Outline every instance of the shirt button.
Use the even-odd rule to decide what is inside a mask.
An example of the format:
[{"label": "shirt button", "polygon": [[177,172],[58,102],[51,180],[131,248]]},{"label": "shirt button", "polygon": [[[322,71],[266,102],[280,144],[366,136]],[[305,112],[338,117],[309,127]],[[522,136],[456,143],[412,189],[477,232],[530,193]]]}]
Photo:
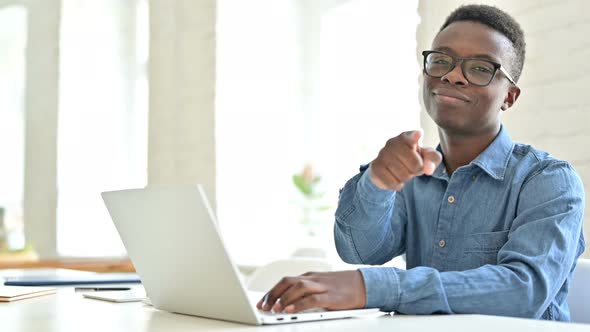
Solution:
[{"label": "shirt button", "polygon": [[438,243],[439,247],[443,248],[444,247],[446,246],[446,241],[444,240],[440,240]]},{"label": "shirt button", "polygon": [[455,200],[454,196],[449,196],[448,198],[448,202],[451,204],[452,204],[456,201]]}]

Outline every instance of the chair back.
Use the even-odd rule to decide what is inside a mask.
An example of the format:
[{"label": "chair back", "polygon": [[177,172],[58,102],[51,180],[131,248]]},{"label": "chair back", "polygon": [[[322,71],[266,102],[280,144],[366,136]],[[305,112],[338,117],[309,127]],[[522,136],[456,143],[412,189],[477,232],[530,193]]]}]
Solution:
[{"label": "chair back", "polygon": [[570,309],[571,317],[571,321],[575,323],[583,323],[590,324],[590,259],[579,258],[577,264],[570,287],[567,301]]}]

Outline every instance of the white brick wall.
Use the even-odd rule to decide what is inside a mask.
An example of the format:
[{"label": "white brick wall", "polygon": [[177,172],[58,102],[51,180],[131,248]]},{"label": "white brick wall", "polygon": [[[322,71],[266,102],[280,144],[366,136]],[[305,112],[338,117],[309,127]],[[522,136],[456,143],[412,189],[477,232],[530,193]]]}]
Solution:
[{"label": "white brick wall", "polygon": [[[50,258],[56,256],[56,236],[57,178],[57,138],[59,83],[59,52],[58,48],[61,7],[60,1],[56,0],[45,1],[41,0],[31,0],[27,5],[29,23],[28,28],[28,46],[26,68],[26,81],[25,152],[24,204],[23,209],[27,241],[34,244],[36,251],[44,258]],[[39,54],[43,56],[33,56]]]},{"label": "white brick wall", "polygon": [[[524,29],[527,46],[527,57],[519,84],[523,90],[517,104],[504,114],[504,123],[515,141],[530,144],[572,163],[582,178],[586,189],[585,235],[590,242],[590,153],[586,146],[590,141],[590,94],[587,88],[590,84],[590,40],[586,37],[590,31],[590,1],[578,0],[563,1],[551,0],[523,0],[519,1],[499,0],[491,1],[478,1],[478,2],[497,6],[514,16]],[[470,2],[452,0],[448,1],[422,0],[419,7],[422,21],[418,29],[418,53],[430,47],[431,41],[448,14],[461,4]],[[436,127],[423,112],[423,126],[427,132],[425,143],[431,145],[437,143]],[[590,258],[590,249],[583,256]]]},{"label": "white brick wall", "polygon": [[150,41],[149,82],[150,90],[148,168],[148,184],[203,184],[212,206],[215,210],[215,106],[216,0],[193,1],[189,0],[150,0]]}]

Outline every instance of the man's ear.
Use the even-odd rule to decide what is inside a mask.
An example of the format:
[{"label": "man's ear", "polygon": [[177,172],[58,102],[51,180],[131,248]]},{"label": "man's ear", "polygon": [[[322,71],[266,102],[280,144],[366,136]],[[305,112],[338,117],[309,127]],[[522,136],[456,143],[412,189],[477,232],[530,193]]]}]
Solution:
[{"label": "man's ear", "polygon": [[511,86],[508,91],[503,103],[501,107],[502,111],[506,111],[508,109],[513,106],[513,105],[517,100],[519,96],[521,91],[519,87],[513,86]]}]

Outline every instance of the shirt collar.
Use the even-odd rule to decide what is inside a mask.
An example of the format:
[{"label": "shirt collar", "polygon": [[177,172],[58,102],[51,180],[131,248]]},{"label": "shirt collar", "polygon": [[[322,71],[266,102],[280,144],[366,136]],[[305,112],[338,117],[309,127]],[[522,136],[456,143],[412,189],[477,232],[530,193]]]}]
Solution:
[{"label": "shirt collar", "polygon": [[[514,147],[514,144],[506,129],[502,126],[499,133],[488,147],[469,164],[472,165],[476,165],[493,178],[497,180],[503,180],[507,167],[508,163]],[[448,179],[445,168],[444,163],[440,163],[433,175],[433,177],[441,179]],[[436,149],[442,153],[442,150],[439,143]]]}]

